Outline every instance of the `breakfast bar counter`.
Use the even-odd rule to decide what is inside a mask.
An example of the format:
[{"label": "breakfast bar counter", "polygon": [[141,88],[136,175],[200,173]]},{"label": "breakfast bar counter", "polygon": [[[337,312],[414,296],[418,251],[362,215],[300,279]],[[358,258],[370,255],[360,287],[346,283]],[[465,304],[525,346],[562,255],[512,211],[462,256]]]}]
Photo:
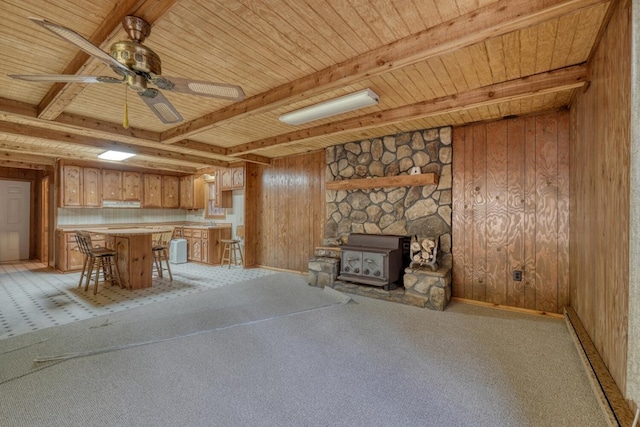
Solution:
[{"label": "breakfast bar counter", "polygon": [[158,229],[142,228],[103,228],[99,229],[90,229],[84,230],[93,233],[98,233],[113,237],[116,254],[117,263],[123,286],[130,289],[148,288],[152,286],[152,234],[164,231],[168,231],[173,228]]}]

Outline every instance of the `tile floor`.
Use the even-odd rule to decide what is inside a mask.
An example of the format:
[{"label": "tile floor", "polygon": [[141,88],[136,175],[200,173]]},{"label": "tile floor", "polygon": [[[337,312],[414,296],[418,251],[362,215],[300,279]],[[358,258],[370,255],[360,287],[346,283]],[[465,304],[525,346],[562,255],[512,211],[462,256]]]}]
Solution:
[{"label": "tile floor", "polygon": [[93,295],[93,284],[86,293],[83,288],[78,288],[80,273],[61,274],[41,263],[35,262],[22,262],[18,263],[0,263],[0,339],[6,338],[48,327],[59,325],[152,303],[166,300],[276,273],[274,271],[257,268],[245,269],[240,266],[224,267],[191,263],[171,265],[173,280],[154,278],[152,288],[132,290],[122,289],[116,286],[104,286],[100,284],[97,295]]}]

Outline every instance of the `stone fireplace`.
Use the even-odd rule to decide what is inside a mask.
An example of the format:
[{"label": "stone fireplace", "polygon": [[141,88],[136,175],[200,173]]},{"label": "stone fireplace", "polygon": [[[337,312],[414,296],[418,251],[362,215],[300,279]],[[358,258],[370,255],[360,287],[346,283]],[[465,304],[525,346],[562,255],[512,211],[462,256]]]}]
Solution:
[{"label": "stone fireplace", "polygon": [[[437,177],[437,184],[366,189],[326,190],[326,232],[325,247],[319,249],[322,256],[310,260],[310,284],[334,286],[339,266],[339,249],[330,249],[347,243],[349,234],[356,233],[427,237],[438,239],[437,264],[440,268],[433,273],[439,280],[427,280],[449,288],[444,295],[448,301],[451,294],[450,270],[452,265],[451,242],[452,186],[452,127],[443,127],[385,136],[381,138],[363,140],[326,148],[326,181],[350,180],[405,175],[412,173],[434,173]],[[425,287],[420,278],[429,268],[414,267],[410,272],[410,280],[399,290],[410,297],[413,292],[419,297],[432,293],[431,286]],[[328,275],[318,281],[318,272]],[[323,266],[322,258],[332,260]],[[381,290],[372,290],[382,296]],[[423,302],[416,305],[429,305]]]}]

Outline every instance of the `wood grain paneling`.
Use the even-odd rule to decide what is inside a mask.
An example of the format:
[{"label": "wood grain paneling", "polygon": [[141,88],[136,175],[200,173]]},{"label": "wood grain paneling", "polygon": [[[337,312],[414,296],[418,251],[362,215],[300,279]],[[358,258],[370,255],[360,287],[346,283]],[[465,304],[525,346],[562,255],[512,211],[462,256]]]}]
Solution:
[{"label": "wood grain paneling", "polygon": [[571,137],[570,156],[572,165],[570,177],[570,272],[571,304],[620,389],[626,390],[629,274],[629,158],[631,143],[630,130],[631,56],[631,1],[621,1],[617,6],[590,63],[591,85],[587,91],[578,93],[571,111]]},{"label": "wood grain paneling", "polygon": [[245,191],[246,227],[246,260],[248,266],[258,265],[301,272],[307,271],[308,260],[313,254],[316,247],[321,246],[324,235],[325,217],[318,214],[325,212],[325,151],[317,151],[313,153],[274,160],[270,166],[251,164],[247,164],[247,182]]},{"label": "wood grain paneling", "polygon": [[[568,170],[569,121],[567,112],[556,112],[542,115],[484,123],[454,129],[453,218],[452,231],[453,237],[454,295],[480,301],[559,313],[568,302]],[[523,270],[523,281],[513,281],[513,270]],[[565,229],[558,231],[561,224]]]}]

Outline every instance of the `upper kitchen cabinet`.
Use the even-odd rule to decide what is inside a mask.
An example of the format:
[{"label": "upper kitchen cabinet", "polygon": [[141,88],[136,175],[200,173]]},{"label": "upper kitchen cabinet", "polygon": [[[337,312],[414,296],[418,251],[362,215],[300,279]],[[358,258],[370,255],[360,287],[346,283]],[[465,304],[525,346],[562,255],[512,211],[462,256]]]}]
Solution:
[{"label": "upper kitchen cabinet", "polygon": [[101,207],[101,176],[100,169],[87,167],[82,167],[82,173],[83,177],[82,182],[82,206],[87,207]]},{"label": "upper kitchen cabinet", "polygon": [[192,175],[180,177],[180,186],[179,190],[180,198],[180,208],[187,209],[203,209],[205,206],[205,200],[204,177],[196,177]]},{"label": "upper kitchen cabinet", "polygon": [[62,165],[60,169],[61,184],[60,207],[99,207],[101,202],[100,187],[101,183],[100,174],[100,170],[96,168],[91,168],[74,165]]},{"label": "upper kitchen cabinet", "polygon": [[241,167],[237,167],[231,168],[232,172],[232,189],[239,189],[244,188],[245,178],[245,167],[243,166],[239,166]]},{"label": "upper kitchen cabinet", "polygon": [[150,208],[158,208],[162,207],[162,194],[161,190],[162,184],[162,175],[154,174],[143,174],[143,207]]},{"label": "upper kitchen cabinet", "polygon": [[142,195],[141,191],[142,187],[141,182],[141,174],[138,172],[127,171],[123,171],[122,175],[123,189],[123,200],[128,201],[142,201]]},{"label": "upper kitchen cabinet", "polygon": [[179,194],[180,182],[180,178],[176,176],[166,175],[162,175],[162,208],[178,208],[180,201]]},{"label": "upper kitchen cabinet", "polygon": [[102,171],[102,200],[113,201],[118,201],[122,200],[122,172],[118,170],[104,169]]},{"label": "upper kitchen cabinet", "polygon": [[221,191],[227,191],[231,190],[240,189],[244,187],[244,178],[245,170],[244,166],[240,166],[231,168],[221,169],[219,172],[221,188]]}]

